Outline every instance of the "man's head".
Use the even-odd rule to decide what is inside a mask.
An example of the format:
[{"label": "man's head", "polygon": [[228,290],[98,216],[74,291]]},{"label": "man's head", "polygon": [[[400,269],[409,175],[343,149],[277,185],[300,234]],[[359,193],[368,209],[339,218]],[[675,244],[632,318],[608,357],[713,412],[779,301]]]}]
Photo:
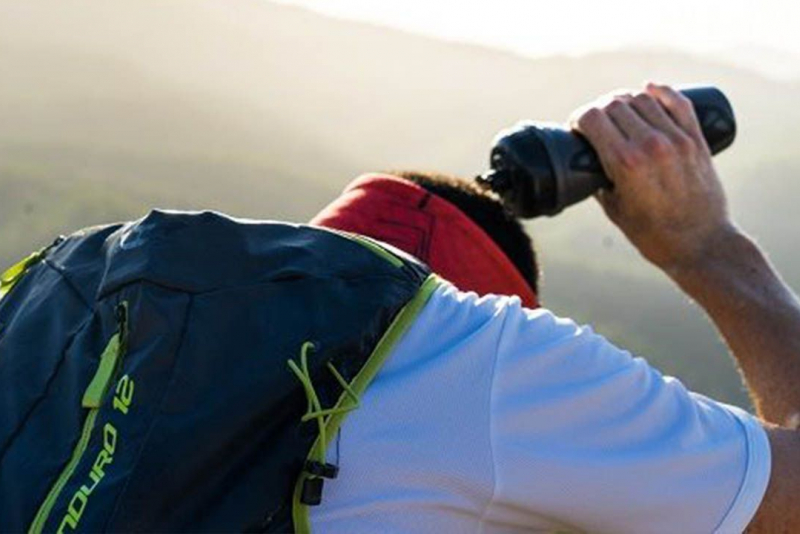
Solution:
[{"label": "man's head", "polygon": [[527,307],[537,306],[538,269],[532,244],[519,222],[506,210],[494,194],[469,181],[442,174],[401,171],[361,176],[349,185],[340,197],[327,207],[310,222],[315,224],[366,235],[395,246],[428,263],[434,271],[464,290],[473,290],[480,294],[491,293],[519,295]]},{"label": "man's head", "polygon": [[533,244],[520,223],[503,205],[497,195],[486,189],[481,187],[475,182],[445,174],[413,171],[401,171],[389,173],[419,185],[429,192],[451,203],[478,225],[500,248],[535,292],[538,292],[538,280],[539,276],[538,265]]}]

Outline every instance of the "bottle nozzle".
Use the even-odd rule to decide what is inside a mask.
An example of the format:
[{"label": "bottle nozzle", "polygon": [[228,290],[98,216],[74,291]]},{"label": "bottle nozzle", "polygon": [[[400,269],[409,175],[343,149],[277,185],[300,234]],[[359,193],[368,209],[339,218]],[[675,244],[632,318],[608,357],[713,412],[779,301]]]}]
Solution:
[{"label": "bottle nozzle", "polygon": [[508,170],[496,170],[494,169],[480,175],[475,178],[476,182],[482,187],[489,189],[499,194],[501,194],[509,190],[511,186],[511,178]]}]

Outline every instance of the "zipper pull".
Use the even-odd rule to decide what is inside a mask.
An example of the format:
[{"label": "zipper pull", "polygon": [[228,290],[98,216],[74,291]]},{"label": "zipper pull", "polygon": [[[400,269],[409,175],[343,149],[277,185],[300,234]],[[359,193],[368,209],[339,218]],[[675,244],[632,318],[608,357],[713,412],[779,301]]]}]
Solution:
[{"label": "zipper pull", "polygon": [[110,339],[100,358],[100,362],[94,376],[85,391],[82,401],[83,408],[99,408],[111,382],[115,375],[121,357],[125,350],[127,339],[127,301],[118,305],[115,311],[118,324],[118,331]]}]

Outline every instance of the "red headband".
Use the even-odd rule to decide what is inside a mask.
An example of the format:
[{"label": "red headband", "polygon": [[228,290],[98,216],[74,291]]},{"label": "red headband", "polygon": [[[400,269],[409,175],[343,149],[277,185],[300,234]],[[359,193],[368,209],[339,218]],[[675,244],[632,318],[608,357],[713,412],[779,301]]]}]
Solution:
[{"label": "red headband", "polygon": [[533,308],[539,306],[535,293],[513,264],[498,246],[478,225],[451,203],[427,191],[415,183],[390,175],[367,174],[358,178],[347,187],[342,194],[312,220],[312,224],[360,234],[385,242],[413,255],[428,264],[432,270],[462,290],[473,291],[481,295],[490,293],[519,296],[526,307]]}]

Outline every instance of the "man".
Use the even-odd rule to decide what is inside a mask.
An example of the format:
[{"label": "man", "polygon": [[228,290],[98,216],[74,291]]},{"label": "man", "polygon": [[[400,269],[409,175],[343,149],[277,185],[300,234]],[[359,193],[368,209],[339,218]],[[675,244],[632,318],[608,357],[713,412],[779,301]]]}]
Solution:
[{"label": "man", "polygon": [[[572,125],[594,145],[615,188],[597,195],[606,213],[645,257],[668,276],[709,314],[728,344],[743,373],[760,418],[696,394],[596,334],[537,307],[535,256],[511,223],[487,206],[488,196],[421,175],[363,177],[312,222],[370,235],[415,254],[456,285],[439,288],[365,394],[360,409],[350,415],[328,457],[343,467],[339,478],[326,486],[322,504],[311,511],[312,526],[320,532],[495,532],[572,530],[635,532],[784,532],[800,530],[800,432],[800,305],[757,247],[729,218],[725,196],[689,101],[669,87],[649,84],[643,92],[596,103],[577,113]],[[520,298],[465,293],[456,289],[512,295]]]}]

